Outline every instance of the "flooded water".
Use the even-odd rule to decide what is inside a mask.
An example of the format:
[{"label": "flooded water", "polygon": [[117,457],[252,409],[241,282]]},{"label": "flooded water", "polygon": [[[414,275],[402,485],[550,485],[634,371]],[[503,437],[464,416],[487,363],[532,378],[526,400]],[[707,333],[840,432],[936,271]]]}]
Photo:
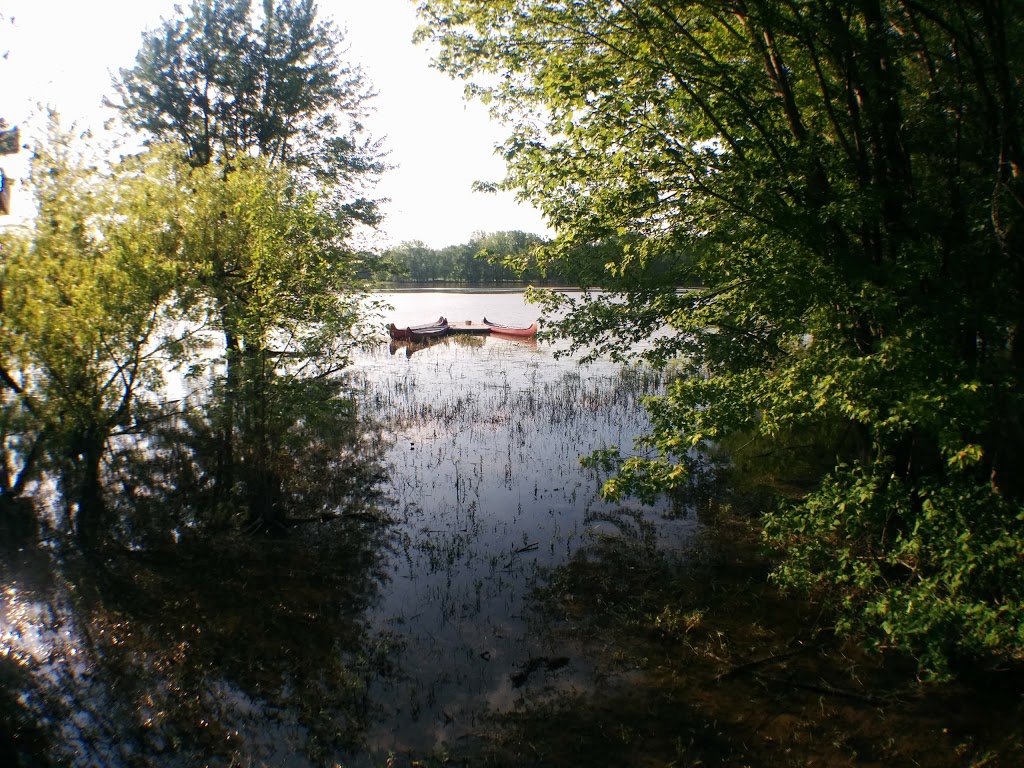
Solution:
[{"label": "flooded water", "polygon": [[[394,442],[390,456],[399,545],[389,566],[394,578],[368,616],[375,627],[397,639],[396,673],[375,682],[370,693],[392,710],[370,728],[367,741],[373,752],[425,752],[473,732],[482,714],[505,710],[564,687],[587,685],[587,663],[550,644],[539,618],[532,613],[531,594],[546,573],[598,537],[655,535],[676,545],[692,531],[691,519],[666,517],[667,508],[609,505],[598,498],[600,479],[580,466],[579,459],[596,449],[618,447],[626,454],[648,425],[639,399],[658,390],[660,380],[650,373],[602,363],[581,367],[571,359],[556,360],[550,345],[491,337],[451,337],[409,354],[401,347],[366,355],[356,366],[367,377],[367,413],[376,413],[390,429]],[[399,326],[445,315],[452,323],[486,317],[510,325],[528,325],[536,314],[519,293],[408,293],[389,295]]]},{"label": "flooded water", "polygon": [[[559,619],[541,611],[534,596],[552,571],[604,539],[629,538],[672,549],[689,540],[697,523],[662,506],[610,505],[598,497],[601,479],[578,462],[594,449],[618,447],[627,455],[647,424],[640,399],[663,386],[652,372],[599,362],[582,368],[544,342],[461,335],[418,347],[382,344],[358,355],[351,372],[360,415],[381,430],[383,478],[362,502],[362,516],[303,528],[281,543],[242,542],[229,552],[200,549],[185,556],[135,554],[86,589],[66,573],[31,577],[31,561],[5,560],[0,666],[15,706],[31,714],[23,732],[55,744],[59,761],[73,766],[188,765],[376,765],[433,754],[481,732],[487,717],[594,683],[588,662],[549,630]],[[422,292],[388,293],[396,325],[424,323],[443,315],[451,322],[488,320],[525,326],[537,316],[519,292]]]}]

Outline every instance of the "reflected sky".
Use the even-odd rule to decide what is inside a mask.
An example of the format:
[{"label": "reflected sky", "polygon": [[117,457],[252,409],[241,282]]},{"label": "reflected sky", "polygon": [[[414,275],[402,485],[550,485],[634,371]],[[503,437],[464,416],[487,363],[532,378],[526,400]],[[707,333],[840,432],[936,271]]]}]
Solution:
[{"label": "reflected sky", "polygon": [[[667,519],[668,506],[609,505],[598,497],[600,478],[579,466],[580,457],[600,448],[619,447],[627,454],[648,425],[639,399],[660,390],[660,378],[604,362],[581,367],[570,359],[556,360],[548,343],[523,344],[495,337],[473,337],[471,344],[453,337],[418,348],[411,357],[382,350],[363,354],[356,366],[365,379],[364,407],[388,424],[394,443],[386,461],[393,467],[391,493],[398,521],[390,584],[368,616],[373,625],[396,636],[395,675],[377,680],[370,690],[377,700],[391,704],[391,713],[370,726],[367,745],[378,755],[393,751],[426,754],[474,733],[488,713],[501,712],[568,687],[587,685],[588,665],[553,643],[530,597],[548,570],[563,564],[597,537],[623,535],[622,518],[635,527],[634,514],[650,522],[662,542],[680,543],[693,533],[693,519]],[[483,313],[517,325],[533,319],[519,294],[457,295],[430,292],[393,295],[397,314],[411,322],[438,315],[478,320]],[[458,308],[446,312],[446,301]]]},{"label": "reflected sky", "polygon": [[[570,359],[556,359],[550,344],[491,337],[453,337],[400,354],[385,343],[357,355],[348,383],[370,432],[383,431],[385,480],[366,494],[358,515],[329,524],[305,524],[282,540],[194,538],[169,552],[133,550],[96,570],[87,563],[63,562],[55,572],[8,557],[0,594],[0,660],[18,667],[19,707],[33,714],[55,741],[56,762],[74,766],[237,764],[378,766],[394,753],[410,761],[482,732],[489,716],[593,685],[589,662],[549,630],[560,620],[539,610],[534,595],[551,573],[602,540],[634,537],[677,546],[693,535],[695,519],[669,515],[669,506],[610,505],[598,497],[601,479],[578,460],[595,449],[618,447],[626,454],[648,426],[640,399],[661,390],[660,376],[601,362],[582,367]],[[439,316],[525,325],[537,317],[519,293],[406,292],[387,296],[404,324]],[[317,461],[292,460],[310,472],[328,472],[327,439],[297,441]],[[298,484],[310,499],[315,476]],[[157,513],[159,497],[145,501]]]}]

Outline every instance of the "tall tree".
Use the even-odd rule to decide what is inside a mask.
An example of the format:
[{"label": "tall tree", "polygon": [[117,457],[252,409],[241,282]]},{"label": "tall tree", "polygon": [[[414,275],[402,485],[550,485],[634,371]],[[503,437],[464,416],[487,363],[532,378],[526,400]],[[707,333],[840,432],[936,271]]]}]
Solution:
[{"label": "tall tree", "polygon": [[[262,158],[242,158],[225,178],[218,164],[195,169],[160,145],[108,168],[82,157],[82,144],[54,123],[49,138],[35,147],[29,184],[39,209],[33,228],[10,229],[0,241],[0,435],[3,439],[0,488],[4,503],[23,495],[47,468],[60,476],[70,526],[84,545],[98,544],[112,524],[105,501],[103,468],[111,456],[110,441],[160,406],[163,374],[179,363],[201,363],[198,348],[208,330],[220,330],[228,340],[229,383],[237,390],[212,415],[223,436],[218,484],[225,506],[245,493],[262,504],[253,514],[255,524],[280,523],[281,511],[251,489],[273,479],[269,459],[275,437],[268,430],[275,417],[268,411],[274,374],[285,360],[294,375],[329,373],[343,366],[360,335],[356,327],[369,309],[360,291],[362,262],[344,246],[351,224],[321,213],[317,192],[296,189],[284,168],[269,168]],[[242,474],[234,474],[234,431],[242,430],[253,448],[244,452]]]},{"label": "tall tree", "polygon": [[383,169],[379,144],[365,137],[361,123],[371,91],[361,70],[339,59],[344,37],[330,22],[317,20],[314,0],[264,0],[258,12],[249,0],[193,0],[186,16],[165,20],[159,28],[145,33],[135,66],[121,71],[114,84],[118,100],[112,103],[127,124],[156,137],[181,142],[192,165],[202,166],[218,159],[229,167],[236,157],[258,155],[272,165],[281,164],[304,172],[310,181],[341,188],[350,198],[346,212],[372,223],[376,220],[376,207],[359,195],[362,181],[371,180]]},{"label": "tall tree", "polygon": [[775,441],[808,430],[838,432],[834,466],[806,495],[769,514],[765,526],[788,556],[776,576],[831,596],[842,627],[867,629],[881,645],[908,648],[934,669],[959,652],[1024,658],[1024,263],[1024,146],[1021,133],[1024,15],[1020,3],[964,0],[621,0],[617,3],[455,0],[424,0],[424,35],[439,43],[438,66],[469,83],[513,129],[503,148],[510,170],[506,184],[539,205],[560,235],[547,253],[557,256],[590,244],[617,242],[602,265],[585,259],[581,274],[613,293],[577,306],[558,327],[579,344],[619,352],[666,324],[676,331],[655,341],[652,358],[678,361],[691,372],[651,405],[655,460],[629,459],[607,491],[648,494],[684,483],[691,450],[741,433]]},{"label": "tall tree", "polygon": [[[318,21],[313,0],[265,0],[258,12],[248,0],[194,0],[186,16],[165,20],[159,28],[146,33],[134,68],[122,70],[115,86],[120,101],[115,105],[127,124],[160,139],[181,145],[190,165],[200,169],[182,184],[199,195],[190,221],[208,227],[205,232],[193,229],[191,240],[208,266],[203,281],[217,311],[229,355],[247,347],[256,351],[266,338],[256,326],[238,324],[252,307],[241,288],[260,278],[247,271],[261,260],[249,252],[260,232],[255,220],[267,207],[243,189],[254,182],[256,167],[273,176],[272,200],[306,198],[292,213],[313,202],[320,222],[305,221],[309,235],[316,233],[325,247],[313,264],[333,260],[336,275],[351,275],[342,263],[356,260],[352,250],[343,246],[356,225],[378,223],[377,203],[362,195],[383,169],[378,143],[362,137],[360,120],[371,94],[360,70],[341,63],[338,53],[343,38],[330,22]],[[337,282],[320,286],[315,295],[357,287]],[[291,258],[293,277],[301,280],[304,267]],[[296,304],[296,319],[313,320]],[[204,186],[223,179],[222,191]],[[277,241],[275,247],[290,247],[295,244]],[[239,170],[246,179],[229,178]],[[271,242],[262,240],[264,253]]]},{"label": "tall tree", "polygon": [[[251,487],[269,469],[235,454],[239,429],[251,436],[270,426],[270,383],[282,360],[281,352],[299,356],[320,373],[340,367],[358,337],[357,326],[374,305],[364,294],[373,266],[350,243],[359,225],[375,226],[379,220],[377,203],[366,195],[384,167],[379,143],[366,137],[360,122],[372,94],[360,70],[341,62],[342,36],[331,23],[319,20],[313,0],[265,0],[258,6],[247,0],[194,0],[187,11],[145,34],[134,68],[122,70],[115,86],[120,114],[127,124],[161,141],[181,147],[189,168],[176,167],[182,197],[177,206],[182,242],[176,258],[183,278],[176,298],[199,323],[223,332],[226,365],[225,398],[215,420],[220,430],[222,465],[216,476],[225,501],[238,497],[238,483]],[[267,504],[251,510],[257,527],[280,523]]]}]

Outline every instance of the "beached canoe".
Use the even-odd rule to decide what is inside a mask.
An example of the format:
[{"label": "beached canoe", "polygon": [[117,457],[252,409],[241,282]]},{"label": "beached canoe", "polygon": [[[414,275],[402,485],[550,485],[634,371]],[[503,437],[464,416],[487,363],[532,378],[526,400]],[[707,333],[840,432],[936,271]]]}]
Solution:
[{"label": "beached canoe", "polygon": [[444,337],[448,331],[448,323],[445,317],[441,316],[436,322],[432,323],[402,328],[396,327],[394,323],[390,323],[388,327],[390,336],[394,340],[400,340],[421,341],[427,339]]},{"label": "beached canoe", "polygon": [[534,337],[538,331],[538,324],[535,322],[526,327],[518,327],[508,326],[492,322],[484,318],[483,323],[490,328],[492,334],[496,334],[526,338]]}]

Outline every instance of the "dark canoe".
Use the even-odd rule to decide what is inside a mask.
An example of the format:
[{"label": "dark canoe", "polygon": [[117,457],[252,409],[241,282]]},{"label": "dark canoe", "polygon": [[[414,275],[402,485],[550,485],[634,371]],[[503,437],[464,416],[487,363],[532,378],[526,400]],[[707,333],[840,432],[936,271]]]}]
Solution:
[{"label": "dark canoe", "polygon": [[522,338],[530,338],[535,336],[538,331],[538,324],[535,322],[526,327],[513,327],[491,322],[484,318],[483,323],[490,328],[491,333]]},{"label": "dark canoe", "polygon": [[443,337],[448,331],[448,322],[442,315],[436,322],[432,323],[401,328],[396,327],[394,323],[390,323],[388,327],[390,336],[393,340],[400,340],[421,341],[426,339]]}]

